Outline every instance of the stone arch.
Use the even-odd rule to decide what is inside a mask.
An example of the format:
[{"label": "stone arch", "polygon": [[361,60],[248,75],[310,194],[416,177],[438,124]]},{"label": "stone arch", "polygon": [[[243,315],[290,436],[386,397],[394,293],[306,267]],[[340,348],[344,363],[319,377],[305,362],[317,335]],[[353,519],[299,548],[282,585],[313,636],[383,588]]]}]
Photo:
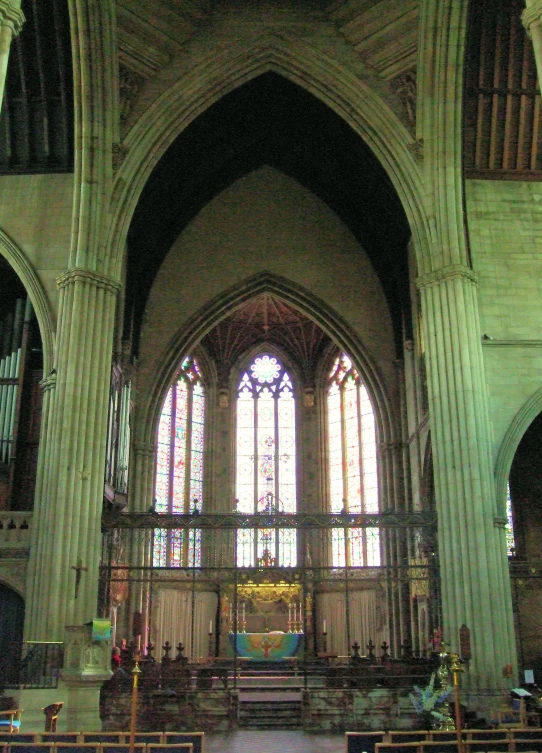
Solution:
[{"label": "stone arch", "polygon": [[37,319],[43,346],[43,363],[44,375],[50,374],[52,368],[54,351],[54,333],[52,316],[45,292],[36,272],[25,256],[21,249],[14,243],[4,231],[0,229],[0,252],[9,263],[19,277],[28,293]]},{"label": "stone arch", "polygon": [[297,284],[269,273],[261,273],[232,287],[213,300],[191,318],[175,336],[165,349],[162,367],[158,370],[140,415],[138,430],[139,441],[150,447],[159,418],[161,402],[165,387],[173,378],[183,353],[192,352],[206,334],[228,313],[237,306],[262,293],[270,293],[282,298],[316,322],[338,346],[350,354],[360,371],[360,375],[373,397],[379,442],[390,442],[395,434],[393,414],[376,367],[357,336],[345,322],[323,302]]},{"label": "stone arch", "polygon": [[506,490],[511,467],[516,452],[523,436],[528,428],[536,417],[542,410],[542,386],[530,397],[516,414],[510,425],[500,446],[495,465],[495,486],[497,514],[501,517],[506,518]]},{"label": "stone arch", "polygon": [[227,93],[265,72],[273,71],[308,91],[336,112],[371,148],[388,174],[403,204],[412,231],[420,275],[429,270],[429,224],[425,215],[421,170],[411,152],[412,137],[384,101],[355,75],[328,55],[302,41],[283,34],[265,32],[256,36],[251,45],[238,42],[223,46],[219,56],[212,50],[189,72],[179,78],[148,110],[133,127],[124,143],[126,156],[117,174],[112,199],[112,218],[107,245],[111,250],[111,275],[119,277],[129,225],[141,192],[154,167],[174,140],[191,121]]}]

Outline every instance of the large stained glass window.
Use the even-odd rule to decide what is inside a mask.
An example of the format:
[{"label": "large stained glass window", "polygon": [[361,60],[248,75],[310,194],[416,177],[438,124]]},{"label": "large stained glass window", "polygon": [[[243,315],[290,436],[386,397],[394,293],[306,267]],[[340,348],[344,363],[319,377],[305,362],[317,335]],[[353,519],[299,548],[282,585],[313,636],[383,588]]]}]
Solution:
[{"label": "large stained glass window", "polygon": [[[158,427],[155,487],[155,509],[157,513],[179,514],[197,511],[201,513],[203,481],[203,451],[204,433],[205,391],[197,360],[188,356],[182,363],[174,382],[167,392]],[[169,531],[165,529],[155,531],[153,554],[154,567],[198,567],[201,560],[201,531],[195,529],[188,532],[178,529]]]},{"label": "large stained glass window", "polygon": [[[277,357],[264,352],[254,359],[247,370],[242,372],[237,392],[236,463],[236,494],[238,511],[252,514],[258,512],[279,512],[296,513],[296,485],[295,400],[291,378]],[[253,529],[237,531],[237,563],[239,567],[262,566],[282,566],[289,567],[297,565],[297,539],[295,529]]]},{"label": "large stained glass window", "polygon": [[508,557],[516,555],[516,547],[514,531],[514,526],[512,505],[510,489],[510,485],[508,482],[507,487],[507,501],[506,510],[507,522],[505,528],[507,548]]},{"label": "large stained glass window", "polygon": [[[330,372],[327,399],[330,511],[334,513],[378,513],[378,489],[375,420],[371,402],[367,391],[349,357],[344,353],[336,359]],[[380,538],[378,528],[332,528],[331,549],[332,567],[380,566]]]}]

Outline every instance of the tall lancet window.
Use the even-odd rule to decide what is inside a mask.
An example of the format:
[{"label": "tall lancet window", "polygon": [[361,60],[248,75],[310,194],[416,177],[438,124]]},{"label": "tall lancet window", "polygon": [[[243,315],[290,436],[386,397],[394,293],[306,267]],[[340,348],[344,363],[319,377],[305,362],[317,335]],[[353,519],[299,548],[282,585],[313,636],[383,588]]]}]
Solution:
[{"label": "tall lancet window", "polygon": [[[236,494],[238,511],[252,514],[258,512],[277,512],[296,513],[296,487],[295,397],[291,378],[278,359],[272,355],[263,353],[254,359],[249,368],[242,373],[237,392],[236,465]],[[237,538],[237,563],[239,567],[263,566],[278,566],[291,567],[297,564],[297,537],[294,529],[267,528],[239,530]]]},{"label": "tall lancet window", "polygon": [[[160,514],[181,514],[195,511],[202,512],[205,391],[198,363],[193,357],[186,357],[182,363],[174,382],[167,392],[158,426],[155,489],[155,511]],[[201,530],[186,532],[180,529],[168,530],[155,531],[153,554],[154,567],[198,567],[201,562]]]},{"label": "tall lancet window", "polygon": [[[329,376],[327,399],[329,458],[330,512],[335,513],[378,513],[378,489],[375,420],[371,402],[367,391],[349,357],[344,353],[335,360]],[[378,527],[333,529],[331,545],[332,567],[354,566],[380,566],[380,541]]]}]

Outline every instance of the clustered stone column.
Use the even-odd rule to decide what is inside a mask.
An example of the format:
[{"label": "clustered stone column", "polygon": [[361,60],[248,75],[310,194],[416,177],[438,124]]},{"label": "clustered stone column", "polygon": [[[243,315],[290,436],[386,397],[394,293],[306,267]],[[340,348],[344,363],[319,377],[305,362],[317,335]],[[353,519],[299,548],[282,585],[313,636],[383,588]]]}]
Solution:
[{"label": "clustered stone column", "polygon": [[511,593],[505,552],[504,531],[497,516],[490,450],[490,432],[476,296],[476,278],[472,270],[460,264],[454,264],[421,277],[418,281],[423,307],[434,466],[445,639],[456,652],[459,648],[459,628],[464,623],[471,629],[472,660],[469,672],[471,687],[480,689],[498,687],[503,684],[503,670],[506,665],[515,665],[515,656]]},{"label": "clustered stone column", "polygon": [[22,28],[25,18],[20,8],[20,0],[0,0],[0,109],[2,103],[7,71],[11,42],[14,37],[18,36]]},{"label": "clustered stone column", "polygon": [[101,538],[100,524],[102,503],[112,343],[118,282],[88,270],[72,269],[58,279],[60,303],[54,399],[46,400],[45,424],[47,456],[41,459],[37,499],[42,522],[35,532],[29,563],[29,583],[34,584],[25,625],[26,638],[33,640],[63,640],[65,625],[84,624],[96,614]]},{"label": "clustered stone column", "polygon": [[522,21],[528,33],[532,40],[538,77],[539,83],[542,81],[542,0],[526,0],[526,8],[522,14]]}]

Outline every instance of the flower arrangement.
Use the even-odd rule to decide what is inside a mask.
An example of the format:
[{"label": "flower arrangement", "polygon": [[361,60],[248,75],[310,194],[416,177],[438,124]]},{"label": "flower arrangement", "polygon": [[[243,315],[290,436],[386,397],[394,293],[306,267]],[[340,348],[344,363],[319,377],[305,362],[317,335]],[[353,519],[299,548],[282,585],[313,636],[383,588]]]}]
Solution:
[{"label": "flower arrangement", "polygon": [[423,689],[414,685],[414,692],[410,693],[409,697],[415,710],[419,716],[424,728],[429,730],[434,726],[435,720],[440,722],[444,721],[447,717],[435,709],[444,703],[451,693],[451,689],[442,688],[434,689],[436,675],[433,671],[428,685]]}]

